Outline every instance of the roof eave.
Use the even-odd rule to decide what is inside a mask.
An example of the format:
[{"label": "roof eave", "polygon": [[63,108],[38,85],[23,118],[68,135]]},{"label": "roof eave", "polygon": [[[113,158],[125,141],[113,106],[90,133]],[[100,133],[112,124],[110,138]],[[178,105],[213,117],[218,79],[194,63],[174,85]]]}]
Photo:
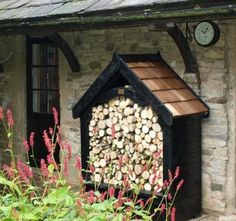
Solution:
[{"label": "roof eave", "polygon": [[[106,11],[102,11],[94,13],[83,13],[67,15],[38,17],[38,18],[7,20],[0,22],[0,29],[2,33],[7,32],[12,30],[16,31],[18,30],[25,31],[37,29],[53,28],[57,28],[58,30],[67,31],[78,29],[93,29],[106,28],[125,25],[125,26],[140,25],[145,25],[149,23],[156,20],[165,22],[170,21],[176,22],[191,21],[196,21],[206,19],[219,19],[236,18],[236,5],[217,6],[205,8],[185,8],[181,10],[168,10],[168,8],[164,11],[158,11],[156,7],[151,10],[135,11],[130,12],[119,10]],[[64,29],[66,24],[67,30]]]}]

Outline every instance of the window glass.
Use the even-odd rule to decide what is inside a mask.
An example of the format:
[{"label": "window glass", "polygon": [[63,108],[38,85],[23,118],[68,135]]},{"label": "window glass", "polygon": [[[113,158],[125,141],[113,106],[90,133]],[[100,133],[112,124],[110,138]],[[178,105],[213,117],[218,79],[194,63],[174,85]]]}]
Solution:
[{"label": "window glass", "polygon": [[58,70],[59,69],[52,67],[54,68],[49,68],[47,69],[48,83],[48,89],[54,90],[58,90],[59,88]]},{"label": "window glass", "polygon": [[46,83],[47,81],[47,73],[45,69],[46,68],[32,68],[32,80],[33,85],[32,85],[34,89],[46,89],[47,87]]},{"label": "window glass", "polygon": [[46,44],[44,43],[40,44],[33,44],[32,51],[32,61],[33,65],[45,65],[46,63]]},{"label": "window glass", "polygon": [[56,107],[57,111],[59,108],[59,95],[58,91],[49,91],[48,94],[48,113],[52,112],[52,108],[55,107]]},{"label": "window glass", "polygon": [[33,112],[43,113],[47,112],[46,97],[46,92],[44,91],[33,91]]},{"label": "window glass", "polygon": [[47,61],[48,65],[57,65],[58,63],[58,57],[57,50],[52,44],[48,44],[47,49]]}]

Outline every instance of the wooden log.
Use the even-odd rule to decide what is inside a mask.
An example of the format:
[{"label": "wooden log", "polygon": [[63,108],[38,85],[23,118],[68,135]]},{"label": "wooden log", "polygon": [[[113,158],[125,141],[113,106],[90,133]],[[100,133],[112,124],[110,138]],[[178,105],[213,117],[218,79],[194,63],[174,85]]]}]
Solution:
[{"label": "wooden log", "polygon": [[134,171],[130,170],[132,171],[129,171],[129,178],[131,181],[135,181],[136,177],[136,173],[135,175]]},{"label": "wooden log", "polygon": [[152,119],[153,124],[154,123],[157,123],[158,121],[158,116],[154,116]]},{"label": "wooden log", "polygon": [[100,165],[100,163],[98,161],[94,161],[93,164],[95,168],[99,167]]},{"label": "wooden log", "polygon": [[157,148],[157,147],[155,144],[151,144],[150,146],[150,150],[152,153],[156,152]]},{"label": "wooden log", "polygon": [[143,171],[142,175],[143,179],[147,180],[149,177],[149,173],[146,169],[145,171]]},{"label": "wooden log", "polygon": [[163,134],[161,130],[160,132],[158,132],[157,136],[160,141],[164,140],[163,139]]},{"label": "wooden log", "polygon": [[150,107],[147,111],[147,117],[148,119],[152,119],[154,114],[152,109]]},{"label": "wooden log", "polygon": [[138,122],[137,124],[136,122],[136,128],[141,129],[142,127],[142,123]]},{"label": "wooden log", "polygon": [[157,134],[156,131],[152,130],[150,130],[149,133],[150,138],[152,139],[156,138]]},{"label": "wooden log", "polygon": [[100,163],[99,161],[101,167],[105,167],[106,165],[106,160],[104,159],[100,159]]},{"label": "wooden log", "polygon": [[145,183],[144,185],[144,189],[147,191],[151,191],[152,189],[151,185],[149,184],[151,183]]},{"label": "wooden log", "polygon": [[140,175],[142,172],[142,166],[138,164],[137,163],[134,167],[134,171],[136,175]]},{"label": "wooden log", "polygon": [[135,135],[135,142],[137,143],[141,143],[142,141],[142,139],[140,135],[136,134]]},{"label": "wooden log", "polygon": [[105,121],[101,120],[99,120],[98,123],[98,128],[101,129],[105,129],[106,128],[106,124]]},{"label": "wooden log", "polygon": [[135,134],[139,135],[141,132],[142,131],[138,128],[135,128]]},{"label": "wooden log", "polygon": [[105,130],[99,130],[99,136],[102,137],[105,135]]},{"label": "wooden log", "polygon": [[103,106],[102,105],[98,105],[97,108],[97,109],[100,113],[103,109]]},{"label": "wooden log", "polygon": [[152,129],[157,132],[160,132],[161,131],[161,127],[160,124],[156,123],[152,125]]},{"label": "wooden log", "polygon": [[149,132],[149,128],[145,125],[143,125],[142,128],[142,132],[146,134],[147,133]]},{"label": "wooden log", "polygon": [[115,176],[116,181],[117,180],[121,180],[122,178],[122,172],[120,171],[116,171]]},{"label": "wooden log", "polygon": [[152,124],[153,124],[151,120],[147,120],[146,125],[148,128],[152,128]]},{"label": "wooden log", "polygon": [[99,154],[101,150],[101,149],[95,146],[94,146],[92,150],[94,153],[95,154]]},{"label": "wooden log", "polygon": [[148,111],[145,109],[144,108],[141,112],[141,118],[143,119],[147,119],[148,117]]},{"label": "wooden log", "polygon": [[150,143],[151,141],[151,136],[150,138],[149,134],[146,134],[144,138],[147,143]]},{"label": "wooden log", "polygon": [[149,183],[152,185],[156,185],[158,181],[158,177],[157,174],[151,174],[149,178]]},{"label": "wooden log", "polygon": [[127,166],[123,166],[121,167],[121,171],[124,175],[125,174],[128,172]]},{"label": "wooden log", "polygon": [[95,126],[97,122],[95,120],[91,120],[90,123],[90,124],[93,128]]},{"label": "wooden log", "polygon": [[101,182],[101,178],[100,174],[97,174],[97,172],[94,176],[94,181],[98,183]]}]

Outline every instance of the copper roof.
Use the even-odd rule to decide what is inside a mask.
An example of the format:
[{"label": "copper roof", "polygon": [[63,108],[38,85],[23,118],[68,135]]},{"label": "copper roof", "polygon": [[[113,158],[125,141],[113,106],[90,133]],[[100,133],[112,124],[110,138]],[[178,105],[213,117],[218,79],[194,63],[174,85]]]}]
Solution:
[{"label": "copper roof", "polygon": [[201,114],[210,112],[208,108],[201,100],[189,87],[177,74],[162,61],[142,62],[128,62],[126,63],[143,83],[168,110],[172,113],[173,117],[177,117],[196,114]]}]

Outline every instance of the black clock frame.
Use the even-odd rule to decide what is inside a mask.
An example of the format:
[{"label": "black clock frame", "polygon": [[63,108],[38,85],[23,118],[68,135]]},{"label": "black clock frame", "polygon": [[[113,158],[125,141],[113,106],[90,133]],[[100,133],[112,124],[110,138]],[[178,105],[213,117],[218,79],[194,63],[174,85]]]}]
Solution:
[{"label": "black clock frame", "polygon": [[[206,20],[199,22],[194,28],[194,39],[197,44],[203,47],[208,47],[213,45],[219,40],[220,36],[220,29],[218,25],[214,22],[210,20]],[[214,36],[212,40],[207,44],[205,45],[200,43],[196,40],[195,33],[197,26],[203,22],[206,22],[210,24],[213,28],[214,32]]]}]

